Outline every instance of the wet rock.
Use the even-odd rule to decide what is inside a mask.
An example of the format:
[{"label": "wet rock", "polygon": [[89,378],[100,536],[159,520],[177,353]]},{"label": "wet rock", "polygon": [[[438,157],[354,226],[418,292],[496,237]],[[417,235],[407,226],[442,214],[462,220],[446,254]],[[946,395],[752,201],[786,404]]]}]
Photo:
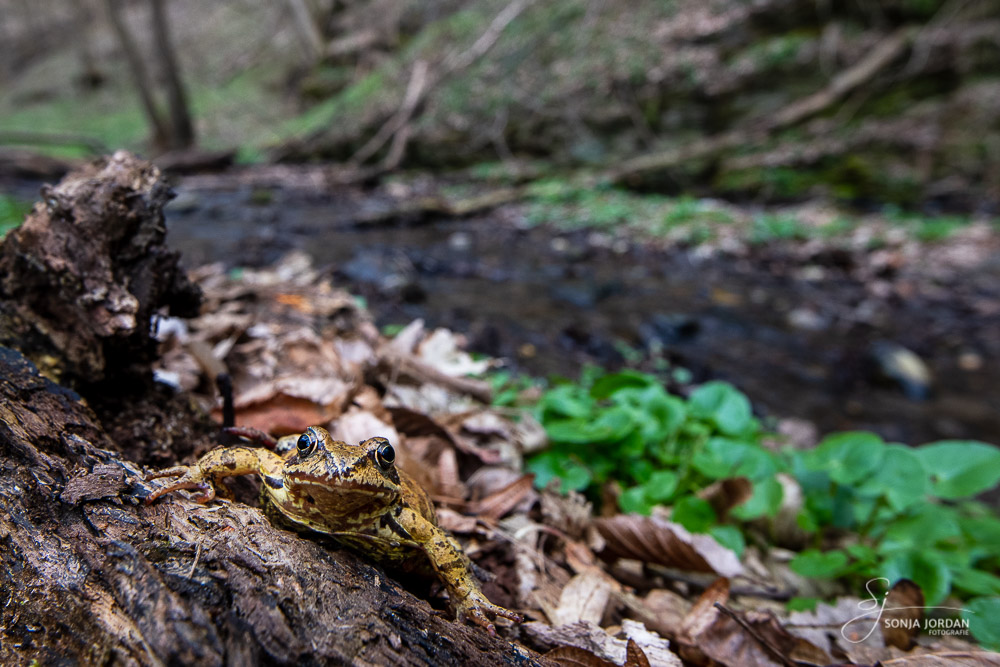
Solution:
[{"label": "wet rock", "polygon": [[678,313],[656,313],[648,321],[639,325],[638,332],[640,339],[645,347],[662,347],[688,341],[694,338],[700,330],[700,324],[697,319],[690,315]]},{"label": "wet rock", "polygon": [[899,386],[905,395],[912,400],[924,400],[929,397],[933,381],[930,369],[920,357],[910,350],[898,344],[887,341],[878,341],[870,347],[870,356],[875,365],[874,371],[877,379],[892,382]]},{"label": "wet rock", "polygon": [[805,331],[822,331],[828,328],[830,323],[828,318],[811,308],[804,307],[793,309],[787,314],[786,319],[789,325],[794,328]]}]

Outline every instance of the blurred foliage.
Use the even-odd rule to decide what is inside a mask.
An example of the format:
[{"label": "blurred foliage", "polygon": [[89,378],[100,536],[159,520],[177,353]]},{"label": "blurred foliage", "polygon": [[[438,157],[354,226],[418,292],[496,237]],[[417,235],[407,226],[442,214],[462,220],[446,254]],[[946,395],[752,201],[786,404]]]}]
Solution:
[{"label": "blurred foliage", "polygon": [[[694,532],[708,533],[739,553],[751,528],[748,522],[776,517],[785,497],[779,475],[791,476],[803,491],[804,502],[798,510],[797,523],[814,543],[791,560],[792,570],[809,578],[848,579],[856,584],[872,578],[911,579],[921,587],[929,605],[937,605],[951,593],[973,601],[969,605],[989,606],[1000,593],[1000,517],[974,497],[1000,484],[1000,448],[976,441],[943,441],[912,447],[886,442],[870,431],[832,434],[810,451],[764,447],[770,435],[753,415],[749,399],[728,383],[714,381],[696,387],[686,399],[667,392],[655,376],[633,371],[606,373],[590,368],[578,383],[560,382],[544,392],[533,410],[549,436],[550,448],[531,457],[527,464],[540,488],[557,478],[562,491],[584,491],[594,500],[605,497],[608,483],[622,488],[617,501],[622,511],[649,514],[655,506],[672,507],[671,519]],[[700,493],[713,483],[737,477],[747,478],[754,488],[750,498],[721,518]],[[983,642],[993,641],[989,633],[979,629],[976,636]]]},{"label": "blurred foliage", "polygon": [[0,194],[0,238],[6,235],[7,232],[21,224],[32,208],[32,203],[28,201],[22,200],[9,195]]}]

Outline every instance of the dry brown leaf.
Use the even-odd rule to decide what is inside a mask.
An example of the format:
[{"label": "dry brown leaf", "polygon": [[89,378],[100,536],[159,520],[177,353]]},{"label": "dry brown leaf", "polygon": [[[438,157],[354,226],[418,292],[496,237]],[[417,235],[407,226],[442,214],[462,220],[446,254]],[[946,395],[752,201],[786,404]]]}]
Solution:
[{"label": "dry brown leaf", "polygon": [[730,577],[742,574],[742,568],[738,559],[732,551],[721,546],[711,536],[692,534],[680,525],[657,518],[634,515],[617,515],[613,517],[595,519],[595,525],[606,542],[605,554],[622,558],[632,558],[673,568],[698,572],[708,572]]},{"label": "dry brown leaf", "polygon": [[[531,622],[522,625],[523,630],[533,643],[545,649],[561,646],[572,646],[589,652],[616,665],[624,665],[627,657],[627,639],[617,638],[598,626],[588,622],[583,621],[555,627],[543,623]],[[653,666],[681,667],[680,659],[670,651],[667,641],[645,630],[642,624],[626,620],[621,627],[627,638],[632,638],[646,654]]]},{"label": "dry brown leaf", "polygon": [[925,600],[923,593],[919,586],[909,579],[900,579],[890,590],[885,598],[881,624],[882,635],[886,644],[906,651],[913,646],[915,638],[920,632]]},{"label": "dry brown leaf", "polygon": [[752,484],[748,478],[742,477],[736,477],[717,481],[698,492],[697,496],[710,504],[720,519],[724,518],[732,508],[736,507],[750,498],[753,492]]},{"label": "dry brown leaf", "polygon": [[476,532],[478,524],[477,518],[472,516],[466,516],[448,508],[438,508],[436,511],[437,524],[441,527],[453,533],[467,534]]},{"label": "dry brown leaf", "polygon": [[352,444],[358,443],[372,437],[385,437],[392,443],[399,443],[401,439],[400,434],[390,425],[380,420],[372,413],[354,408],[340,416],[331,427],[330,433],[336,439]]},{"label": "dry brown leaf", "polygon": [[700,665],[713,661],[735,667],[745,665],[772,665],[785,666],[796,663],[806,665],[827,665],[833,661],[823,650],[785,630],[774,615],[767,611],[733,612],[725,608],[729,589],[728,581],[720,578],[710,586],[696,602],[682,624],[677,640],[681,656],[685,659]]},{"label": "dry brown leaf", "polygon": [[592,505],[582,494],[572,491],[566,496],[546,490],[541,493],[541,510],[544,523],[557,528],[573,538],[580,539],[586,534],[586,530],[592,523]]},{"label": "dry brown leaf", "polygon": [[554,611],[552,619],[553,625],[565,625],[583,621],[599,625],[602,619],[611,596],[613,585],[609,577],[598,569],[593,568],[573,577],[561,592],[558,605]]},{"label": "dry brown leaf", "polygon": [[[257,429],[273,435],[282,435],[300,433],[313,426],[326,424],[339,415],[339,406],[322,406],[308,400],[279,394],[266,402],[250,405],[236,411],[236,420],[238,425]],[[215,410],[212,415],[221,422],[221,411]]]},{"label": "dry brown leaf", "polygon": [[626,660],[623,667],[651,667],[650,662],[645,653],[632,638],[629,638],[626,647]]},{"label": "dry brown leaf", "polygon": [[544,654],[543,657],[562,667],[619,667],[616,663],[610,661],[599,657],[593,653],[584,649],[571,646],[560,646]]},{"label": "dry brown leaf", "polygon": [[463,501],[466,496],[466,489],[459,477],[458,463],[456,454],[454,449],[444,449],[440,454],[437,462],[438,494],[454,500]]},{"label": "dry brown leaf", "polygon": [[[647,629],[643,623],[627,619],[622,622],[620,634],[624,634],[628,641],[626,647],[626,665],[633,664],[628,648],[628,643],[634,643],[641,656],[647,659],[646,663],[653,666],[676,667],[681,667],[681,660],[672,650],[670,642],[658,634]],[[634,664],[641,665],[640,656],[635,656],[636,660]]]},{"label": "dry brown leaf", "polygon": [[487,359],[477,361],[461,349],[465,344],[465,337],[448,330],[440,328],[435,330],[417,345],[417,354],[420,360],[442,373],[450,376],[457,377],[468,375],[480,375],[491,367],[492,362]]},{"label": "dry brown leaf", "polygon": [[535,494],[533,483],[534,475],[524,475],[490,495],[469,505],[469,512],[478,516],[498,520],[519,505],[527,498]]}]

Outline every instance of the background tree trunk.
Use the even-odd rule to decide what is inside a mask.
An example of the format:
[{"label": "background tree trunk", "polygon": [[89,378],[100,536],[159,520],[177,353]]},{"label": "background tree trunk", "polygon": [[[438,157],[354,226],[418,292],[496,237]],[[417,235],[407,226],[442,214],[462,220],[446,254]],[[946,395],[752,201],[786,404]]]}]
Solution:
[{"label": "background tree trunk", "polygon": [[156,150],[163,151],[169,144],[170,129],[168,123],[161,115],[155,100],[153,82],[127,25],[121,0],[106,0],[106,6],[109,19],[124,54],[145,114],[149,123],[152,135],[150,141]]},{"label": "background tree trunk", "polygon": [[188,148],[194,144],[195,135],[185,91],[174,50],[169,35],[169,23],[163,0],[151,0],[151,19],[150,24],[156,51],[165,80],[166,95],[170,119],[170,149]]}]

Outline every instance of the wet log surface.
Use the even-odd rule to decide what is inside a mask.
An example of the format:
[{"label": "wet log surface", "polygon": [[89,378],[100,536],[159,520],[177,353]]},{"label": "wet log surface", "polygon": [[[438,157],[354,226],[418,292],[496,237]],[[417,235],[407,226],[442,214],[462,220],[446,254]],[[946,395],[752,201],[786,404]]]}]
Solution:
[{"label": "wet log surface", "polygon": [[149,319],[158,311],[192,312],[199,300],[163,244],[161,205],[170,197],[154,167],[119,153],[52,188],[24,226],[5,240],[0,266],[0,526],[0,664],[257,664],[534,664],[538,657],[514,644],[452,620],[400,586],[378,566],[326,541],[308,539],[272,526],[258,508],[229,501],[201,505],[176,496],[145,506],[150,487],[142,478],[142,466],[176,460],[210,445],[214,427],[182,398],[157,393],[148,368],[155,353]]}]

